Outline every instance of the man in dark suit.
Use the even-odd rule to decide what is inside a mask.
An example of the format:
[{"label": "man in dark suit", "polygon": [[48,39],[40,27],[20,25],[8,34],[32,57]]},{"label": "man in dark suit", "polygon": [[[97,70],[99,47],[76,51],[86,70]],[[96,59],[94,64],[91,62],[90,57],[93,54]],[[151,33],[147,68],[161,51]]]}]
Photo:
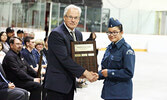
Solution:
[{"label": "man in dark suit", "polygon": [[16,86],[12,83],[7,81],[9,80],[6,80],[5,75],[5,74],[1,65],[0,63],[0,100],[28,100],[28,92],[25,90],[20,88],[14,87]]},{"label": "man in dark suit", "polygon": [[35,78],[37,77],[37,73],[32,69],[24,59],[21,54],[20,52],[22,48],[22,40],[20,38],[16,37],[12,37],[10,40],[10,49],[4,58],[3,63],[2,65],[7,77],[10,81],[14,82],[16,86],[27,90],[30,92],[30,100],[41,100],[41,89],[40,78]]},{"label": "man in dark suit", "polygon": [[57,28],[53,29],[49,37],[48,44],[48,63],[46,75],[45,88],[47,88],[47,96],[48,100],[73,100],[74,93],[76,80],[74,79],[81,77],[81,76],[85,76],[90,82],[96,81],[98,77],[96,73],[90,72],[86,70],[82,67],[72,60],[71,55],[71,51],[70,42],[73,41],[82,41],[82,34],[76,29],[75,28],[77,27],[80,17],[81,13],[81,9],[78,7],[74,5],[70,5],[66,7],[64,11],[64,23],[63,23],[59,26]]}]

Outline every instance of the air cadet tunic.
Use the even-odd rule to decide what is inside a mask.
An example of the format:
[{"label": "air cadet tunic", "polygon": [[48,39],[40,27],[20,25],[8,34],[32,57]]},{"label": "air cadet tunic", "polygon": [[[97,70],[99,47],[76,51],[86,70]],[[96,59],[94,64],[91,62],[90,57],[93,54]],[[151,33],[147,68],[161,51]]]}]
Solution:
[{"label": "air cadet tunic", "polygon": [[101,73],[101,71],[99,71],[99,79],[104,79],[104,85],[102,91],[102,95],[100,96],[104,99],[131,99],[132,97],[132,87],[133,89],[132,82],[132,78],[134,73],[135,59],[135,55],[134,51],[131,47],[130,45],[125,42],[124,38],[123,38],[113,46],[112,47],[113,43],[112,43],[108,46],[101,63],[102,67],[102,69],[108,69],[108,76],[105,78]]}]

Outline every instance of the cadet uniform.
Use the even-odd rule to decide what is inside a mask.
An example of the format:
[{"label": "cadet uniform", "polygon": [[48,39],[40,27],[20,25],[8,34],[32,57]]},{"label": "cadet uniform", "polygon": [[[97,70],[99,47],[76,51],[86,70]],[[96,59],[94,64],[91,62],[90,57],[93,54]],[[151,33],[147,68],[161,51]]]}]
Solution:
[{"label": "cadet uniform", "polygon": [[103,76],[100,70],[99,73],[99,79],[104,79],[104,85],[102,90],[102,94],[101,97],[106,100],[131,100],[132,98],[132,87],[133,89],[132,82],[132,78],[134,73],[135,59],[135,55],[134,51],[131,47],[130,45],[125,42],[124,37],[114,44],[114,42],[110,42],[112,43],[108,46],[101,63],[102,67],[102,71],[103,69],[107,69],[108,76],[106,77]]}]

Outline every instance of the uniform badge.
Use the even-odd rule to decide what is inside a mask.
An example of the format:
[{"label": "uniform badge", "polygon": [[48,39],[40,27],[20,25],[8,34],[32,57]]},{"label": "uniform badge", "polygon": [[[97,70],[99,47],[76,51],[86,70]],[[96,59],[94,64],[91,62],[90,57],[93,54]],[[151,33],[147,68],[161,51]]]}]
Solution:
[{"label": "uniform badge", "polygon": [[115,75],[114,71],[113,73],[112,71],[112,75]]},{"label": "uniform badge", "polygon": [[126,52],[126,55],[134,55],[134,51],[130,49]]},{"label": "uniform badge", "polygon": [[21,58],[22,62],[24,59],[25,58]]}]

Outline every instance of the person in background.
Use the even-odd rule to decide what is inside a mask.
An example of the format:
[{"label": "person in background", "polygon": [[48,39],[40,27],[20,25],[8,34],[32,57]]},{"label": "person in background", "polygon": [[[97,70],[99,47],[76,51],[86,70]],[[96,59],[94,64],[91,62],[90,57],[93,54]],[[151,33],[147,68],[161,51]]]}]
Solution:
[{"label": "person in background", "polygon": [[35,34],[36,33],[33,32],[29,33],[29,36],[35,39]]},{"label": "person in background", "polygon": [[1,32],[0,35],[0,41],[2,42],[3,46],[2,52],[3,51],[6,53],[9,51],[10,47],[6,41],[7,41],[7,34],[5,32]]},{"label": "person in background", "polygon": [[[22,30],[18,30],[17,33],[17,37],[18,37],[23,40],[24,38],[24,31]],[[22,43],[24,47],[24,42],[22,42]],[[24,48],[23,47],[23,49],[24,49]]]},{"label": "person in background", "polygon": [[24,34],[23,30],[18,30],[17,33],[17,37],[18,37],[23,40]]},{"label": "person in background", "polygon": [[9,46],[9,42],[10,38],[15,36],[14,29],[12,27],[8,27],[6,30],[7,38],[7,42]]},{"label": "person in background", "polygon": [[75,85],[76,81],[76,77],[78,78],[82,76],[82,75],[87,78],[90,82],[93,82],[97,80],[98,76],[97,74],[84,69],[83,67],[79,65],[74,61],[72,59],[71,55],[71,51],[70,42],[73,41],[82,41],[82,36],[81,32],[76,29],[77,26],[81,15],[81,8],[77,7],[79,6],[71,5],[70,5],[65,8],[63,19],[64,17],[64,22],[54,29],[52,31],[49,36],[48,43],[48,64],[45,77],[45,87],[47,90],[47,99],[50,100],[73,100],[74,94],[74,90],[76,89]]},{"label": "person in background", "polygon": [[[37,64],[39,64],[40,60],[41,52],[42,54],[42,71],[41,69],[42,76],[45,76],[47,64],[47,55],[46,57],[47,53],[47,38],[43,39],[45,40],[45,42],[41,39],[37,39],[35,42],[35,49],[34,50],[36,51],[35,56]],[[43,88],[42,93],[42,99],[45,100],[46,100],[46,95],[47,97],[46,90],[44,87],[45,81],[45,77],[42,85]]]},{"label": "person in background", "polygon": [[9,82],[6,78],[6,76],[3,69],[1,63],[0,66],[0,100],[28,100],[28,91],[25,90],[20,88],[15,87],[14,83]]},{"label": "person in background", "polygon": [[20,38],[16,37],[12,37],[10,40],[10,49],[4,58],[2,65],[4,70],[6,74],[7,79],[8,79],[14,83],[17,87],[22,88],[30,92],[30,99],[28,100],[41,100],[41,89],[40,78],[37,78],[37,72],[32,69],[29,64],[25,61],[20,52],[22,48],[22,40]]},{"label": "person in background", "polygon": [[[95,41],[96,37],[96,36],[95,32],[91,32],[90,36],[89,37],[86,41]],[[98,55],[98,49],[96,49],[96,55]]]},{"label": "person in background", "polygon": [[42,68],[41,73],[44,74],[45,74],[46,70],[45,70],[47,66],[47,60],[45,54],[43,52],[44,45],[44,41],[42,39],[39,39],[35,40],[35,49],[32,50],[34,51],[32,51],[35,57],[35,59],[39,67],[40,57],[42,52]]},{"label": "person in background", "polygon": [[3,45],[1,41],[0,43],[0,64],[2,64],[2,62],[6,54],[5,53],[4,51],[3,53]]},{"label": "person in background", "polygon": [[86,41],[95,41],[96,37],[96,36],[95,32],[91,32],[90,36],[89,37]]},{"label": "person in background", "polygon": [[24,32],[23,39],[23,48],[21,49],[25,49],[25,45],[24,40],[25,38],[31,36],[29,35],[31,34],[26,31],[22,31]]},{"label": "person in background", "polygon": [[101,64],[102,68],[99,72],[99,79],[104,79],[104,83],[101,97],[105,100],[132,100],[132,90],[133,88],[132,83],[132,79],[134,74],[135,60],[135,53],[133,49],[131,47],[125,40],[123,37],[123,27],[121,23],[116,19],[110,17],[108,27],[108,33],[107,31],[108,38],[111,42],[107,48],[107,50],[106,50],[103,58]]},{"label": "person in background", "polygon": [[24,41],[25,45],[25,49],[21,49],[23,50],[21,52],[24,58],[29,65],[32,66],[32,69],[33,67],[36,72],[38,68],[37,69],[37,64],[39,63],[36,62],[35,53],[37,51],[34,51],[35,47],[35,41],[33,37],[28,37],[30,36],[26,37],[25,37]]},{"label": "person in background", "polygon": [[[43,54],[42,59],[42,65],[45,66],[48,64],[47,63],[46,55],[43,53],[44,44],[44,41],[42,39],[39,39],[35,40],[35,49],[33,49],[37,51],[35,55],[36,60],[37,64],[39,64],[40,56],[41,55],[40,52],[42,52]],[[46,68],[47,67],[45,67],[45,68]]]},{"label": "person in background", "polygon": [[[24,31],[24,33],[23,38],[30,36],[30,35],[31,34],[26,31]],[[23,40],[24,40],[25,39],[23,39]]]}]

